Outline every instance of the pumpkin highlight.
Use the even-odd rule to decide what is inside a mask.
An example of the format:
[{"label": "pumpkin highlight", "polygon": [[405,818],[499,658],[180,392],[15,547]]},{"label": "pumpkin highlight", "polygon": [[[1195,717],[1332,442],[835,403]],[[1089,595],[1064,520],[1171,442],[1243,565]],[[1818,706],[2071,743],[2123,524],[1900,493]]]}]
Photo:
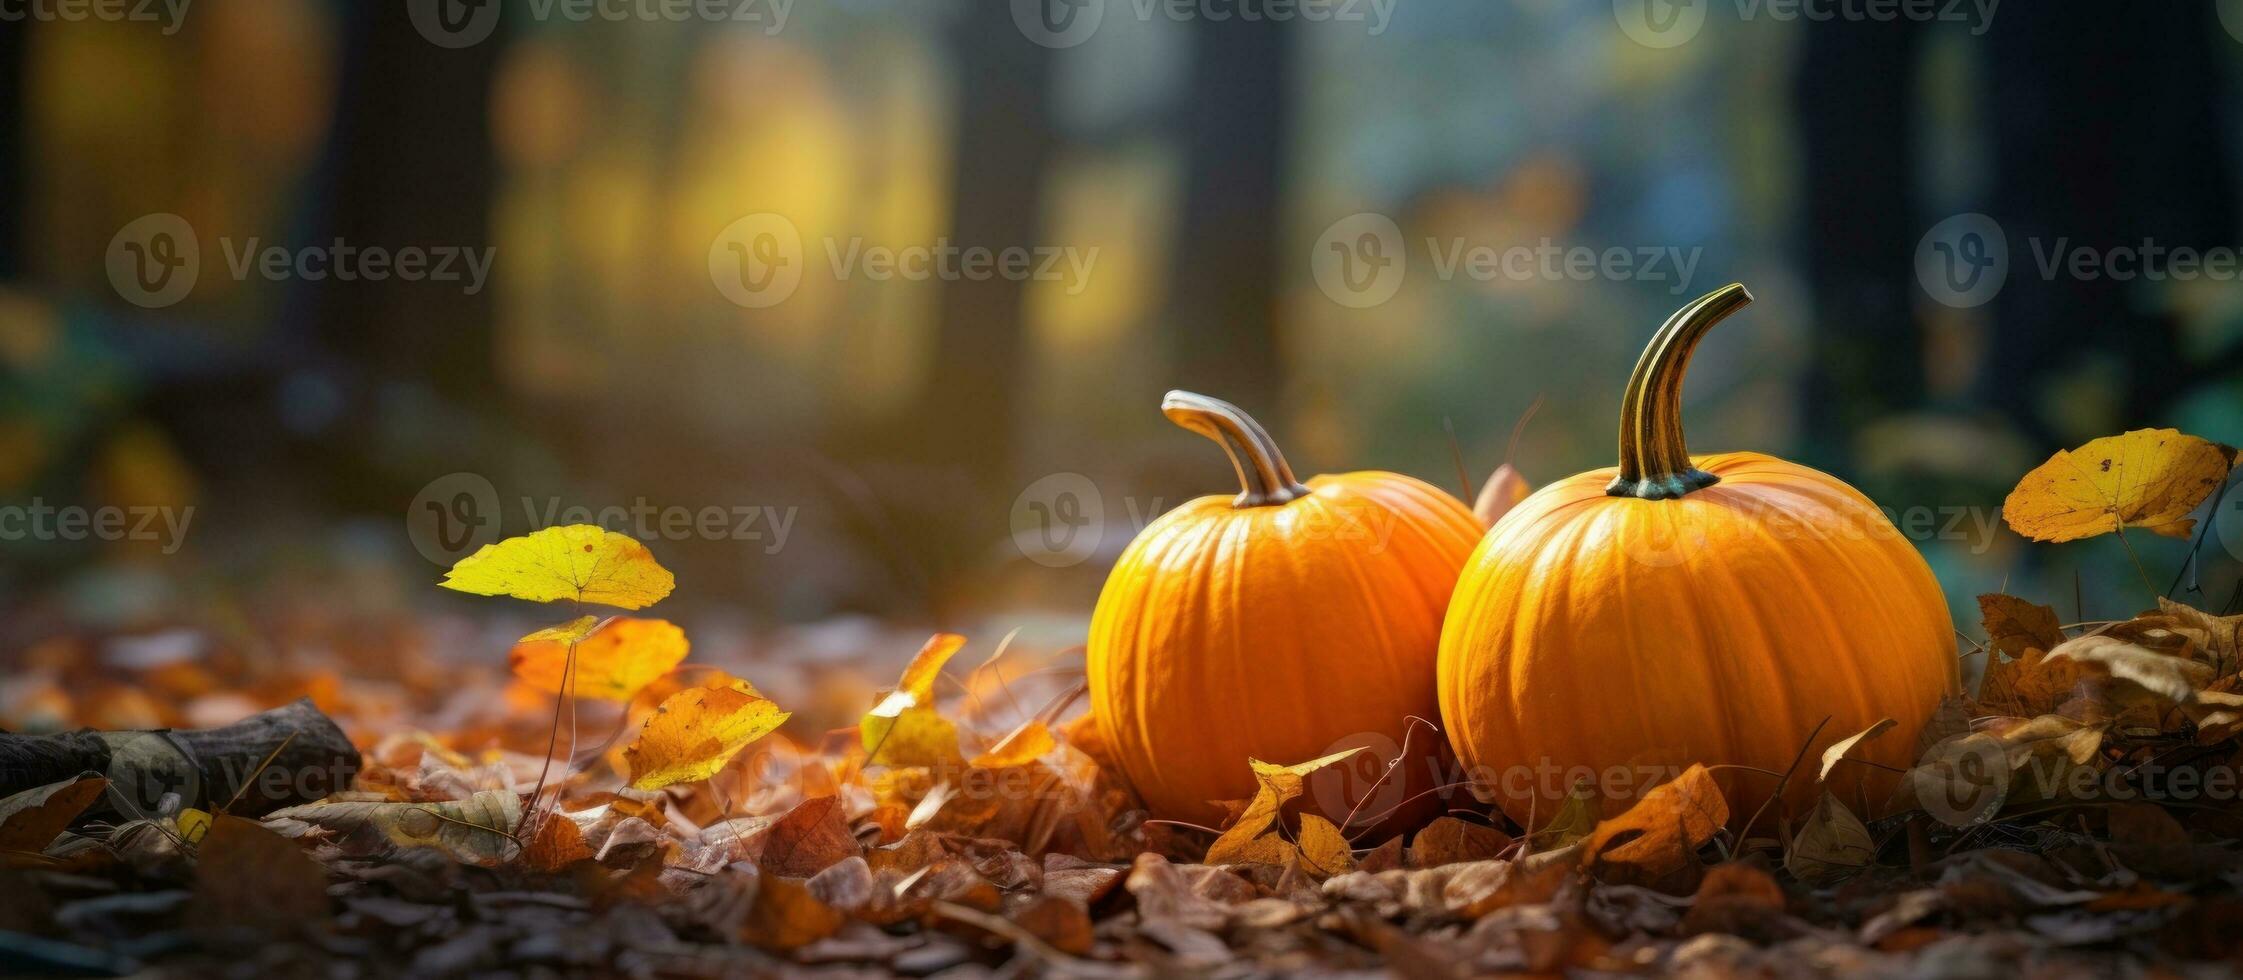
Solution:
[{"label": "pumpkin highlight", "polygon": [[[1951,620],[1942,593],[1924,560],[1868,498],[1831,475],[1755,452],[1690,456],[1683,442],[1679,394],[1690,355],[1710,327],[1751,300],[1743,286],[1731,284],[1682,308],[1656,334],[1636,367],[1622,405],[1619,465],[1560,480],[1525,498],[1480,544],[1461,575],[1444,627],[1437,669],[1443,724],[1468,771],[1514,820],[1547,822],[1583,776],[1615,810],[1693,762],[1785,772],[1820,723],[1808,757],[1889,715],[1899,726],[1849,755],[1874,765],[1842,764],[1828,784],[1848,804],[1884,805],[1895,778],[1877,765],[1906,769],[1920,728],[1959,683]],[[1733,767],[1720,773],[1739,823],[1775,794],[1776,777]],[[1821,793],[1810,766],[1790,778],[1784,800],[1801,817]]]},{"label": "pumpkin highlight", "polygon": [[[1172,422],[1222,443],[1244,487],[1238,495],[1196,498],[1152,521],[1121,554],[1097,601],[1088,635],[1087,664],[1090,701],[1112,755],[1154,814],[1209,824],[1221,819],[1215,801],[1249,799],[1257,789],[1249,759],[1291,765],[1363,744],[1362,766],[1310,780],[1307,805],[1340,824],[1360,800],[1359,824],[1434,785],[1443,738],[1423,729],[1406,739],[1410,715],[1431,721],[1436,708],[1433,668],[1441,620],[1458,571],[1483,530],[1461,501],[1414,478],[1386,472],[1356,472],[1297,480],[1266,430],[1234,405],[1196,394],[1171,391],[1162,408]],[[1361,800],[1406,740],[1412,756],[1369,800]]]}]

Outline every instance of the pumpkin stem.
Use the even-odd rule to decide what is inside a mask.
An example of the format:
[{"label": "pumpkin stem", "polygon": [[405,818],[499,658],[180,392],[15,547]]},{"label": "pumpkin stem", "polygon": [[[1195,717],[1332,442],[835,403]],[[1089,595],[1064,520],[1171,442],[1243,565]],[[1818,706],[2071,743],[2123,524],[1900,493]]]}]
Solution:
[{"label": "pumpkin stem", "polygon": [[1718,477],[1693,465],[1685,444],[1681,420],[1681,391],[1689,360],[1700,339],[1716,324],[1751,301],[1751,293],[1741,284],[1731,283],[1697,299],[1674,313],[1653,337],[1631,374],[1621,410],[1619,437],[1619,474],[1607,488],[1607,495],[1659,500],[1678,498],[1718,481]]},{"label": "pumpkin stem", "polygon": [[1262,426],[1244,411],[1225,401],[1176,389],[1166,394],[1161,407],[1165,416],[1180,426],[1221,443],[1241,481],[1243,491],[1233,500],[1236,508],[1286,504],[1311,492],[1297,480],[1274,441]]}]

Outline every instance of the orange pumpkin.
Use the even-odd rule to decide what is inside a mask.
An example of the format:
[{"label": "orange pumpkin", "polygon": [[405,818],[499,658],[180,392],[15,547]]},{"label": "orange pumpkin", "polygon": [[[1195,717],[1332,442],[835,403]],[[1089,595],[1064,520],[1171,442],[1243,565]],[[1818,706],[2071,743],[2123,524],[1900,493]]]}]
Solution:
[{"label": "orange pumpkin", "polygon": [[[1684,306],[1658,331],[1635,368],[1621,409],[1620,464],[1552,483],[1517,505],[1480,545],[1461,575],[1445,624],[1437,669],[1442,718],[1466,770],[1512,819],[1547,821],[1584,776],[1615,810],[1688,763],[1725,764],[1782,774],[1822,724],[1785,796],[1797,816],[1818,797],[1814,770],[1822,749],[1889,716],[1899,725],[1848,756],[1903,769],[1938,700],[1958,689],[1956,649],[1944,596],[1924,560],[1868,498],[1831,475],[1755,452],[1689,456],[1680,421],[1681,382],[1692,351],[1710,328],[1752,298],[1734,283]],[[1895,783],[1889,771],[1841,764],[1830,785],[1848,805],[1883,805]],[[1739,768],[1720,773],[1739,823],[1773,795],[1776,777]]]},{"label": "orange pumpkin", "polygon": [[1406,739],[1410,715],[1431,721],[1435,707],[1433,667],[1441,619],[1458,571],[1483,529],[1459,500],[1414,478],[1386,472],[1356,472],[1297,481],[1275,443],[1257,422],[1228,402],[1180,391],[1169,393],[1161,407],[1172,422],[1222,443],[1244,487],[1236,497],[1204,496],[1190,501],[1149,523],[1118,559],[1093,612],[1087,651],[1089,693],[1111,754],[1157,816],[1211,823],[1221,815],[1212,802],[1250,798],[1257,788],[1248,759],[1293,765],[1361,744],[1372,749],[1347,779],[1309,783],[1308,805],[1337,822],[1366,794],[1379,772],[1368,754],[1393,759],[1406,740],[1412,758],[1356,813],[1359,824],[1434,785],[1443,738],[1422,728]]}]

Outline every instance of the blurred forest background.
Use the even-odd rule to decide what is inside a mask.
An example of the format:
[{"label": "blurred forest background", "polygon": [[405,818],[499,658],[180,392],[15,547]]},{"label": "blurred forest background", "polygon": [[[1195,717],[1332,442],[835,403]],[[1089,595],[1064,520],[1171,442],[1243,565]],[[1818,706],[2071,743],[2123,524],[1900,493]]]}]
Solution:
[{"label": "blurred forest background", "polygon": [[[1620,385],[1651,330],[1688,298],[1737,279],[1759,296],[1699,353],[1688,394],[1693,448],[1766,450],[1838,472],[1890,508],[1934,515],[1918,537],[1967,625],[1976,593],[2005,587],[2088,620],[2150,602],[2115,540],[2028,552],[1993,513],[2015,479],[2059,447],[2150,424],[2243,442],[2243,294],[2234,281],[2042,277],[2027,244],[2233,246],[2242,43],[2216,4],[2003,3],[1989,22],[1807,22],[1700,0],[1704,28],[1671,46],[1626,29],[1629,3],[1528,0],[1348,4],[1360,19],[1225,19],[1109,0],[1090,33],[1039,44],[1020,4],[955,0],[796,0],[781,23],[573,19],[507,0],[487,40],[436,45],[403,2],[197,0],[178,24],[13,21],[0,33],[0,502],[196,508],[182,546],[22,538],[0,543],[0,647],[20,649],[87,625],[126,634],[174,621],[258,621],[282,606],[456,615],[494,607],[441,594],[412,522],[464,472],[496,490],[495,533],[525,534],[551,506],[754,509],[762,532],[650,540],[682,585],[669,610],[706,638],[897,623],[1077,636],[1111,557],[1157,511],[1236,484],[1215,449],[1160,417],[1160,394],[1182,386],[1233,400],[1262,416],[1303,473],[1386,467],[1454,487],[1510,458],[1537,484],[1612,461]],[[272,244],[492,248],[489,285],[233,276],[225,248]],[[828,248],[938,244],[1059,249],[1093,262],[1080,278],[885,280],[828,262]],[[149,310],[123,296],[104,263],[122,227],[161,213],[181,215],[201,239],[200,280],[178,303]],[[741,306],[712,281],[712,245],[738,218],[780,213],[801,234],[802,281],[782,303]],[[1990,303],[1949,306],[1917,274],[1926,231],[1971,212],[2008,232],[2009,279]],[[1396,223],[1409,266],[1388,300],[1349,304],[1319,283],[1314,259],[1334,223],[1365,211]],[[1439,275],[1440,249],[1552,246],[1688,256],[1691,275]],[[2225,604],[2243,531],[2233,497],[2197,585]],[[2186,544],[2134,538],[2160,589]]]}]

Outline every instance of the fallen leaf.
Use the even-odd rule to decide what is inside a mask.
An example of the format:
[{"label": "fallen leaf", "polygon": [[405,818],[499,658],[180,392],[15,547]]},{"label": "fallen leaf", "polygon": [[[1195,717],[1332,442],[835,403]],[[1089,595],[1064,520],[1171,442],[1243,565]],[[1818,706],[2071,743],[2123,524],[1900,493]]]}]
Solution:
[{"label": "fallen leaf", "polygon": [[808,878],[848,858],[859,856],[862,850],[851,833],[844,806],[839,797],[827,796],[804,801],[758,834],[749,846],[761,872],[785,877]]},{"label": "fallen leaf", "polygon": [[1549,851],[1573,845],[1587,838],[1594,830],[1599,820],[1600,805],[1595,783],[1587,778],[1577,780],[1557,813],[1538,830],[1531,832],[1528,837],[1531,851]]},{"label": "fallen leaf", "polygon": [[1875,856],[1874,842],[1866,826],[1832,794],[1825,792],[1792,841],[1785,859],[1785,869],[1798,879],[1812,885],[1826,884],[1857,872],[1871,863]]},{"label": "fallen leaf", "polygon": [[868,754],[868,764],[896,766],[942,766],[954,764],[961,759],[955,725],[938,714],[933,688],[945,664],[966,642],[962,635],[943,633],[931,637],[902,673],[898,686],[860,720],[859,737]]},{"label": "fallen leaf", "polygon": [[1033,900],[1008,917],[1018,926],[1059,951],[1078,956],[1089,954],[1095,943],[1093,924],[1084,906],[1076,901],[1047,894]]},{"label": "fallen leaf", "polygon": [[252,820],[218,813],[197,850],[196,877],[187,920],[200,932],[221,934],[240,931],[261,934],[316,932],[331,918],[326,870],[292,841]]},{"label": "fallen leaf", "polygon": [[1617,870],[1636,880],[1653,880],[1697,864],[1696,851],[1727,823],[1730,808],[1713,776],[1703,765],[1694,764],[1677,777],[1650,790],[1627,812],[1599,824],[1583,843],[1583,855],[1598,869]]},{"label": "fallen leaf", "polygon": [[1510,837],[1501,830],[1482,824],[1470,822],[1451,816],[1442,816],[1418,831],[1411,841],[1409,853],[1411,861],[1416,867],[1427,868],[1450,864],[1495,859],[1512,844]]},{"label": "fallen leaf", "polygon": [[846,914],[820,900],[801,882],[773,875],[760,875],[757,880],[755,898],[738,932],[743,941],[767,950],[785,952],[832,935],[848,920]]},{"label": "fallen leaf", "polygon": [[539,823],[536,834],[525,846],[521,856],[522,864],[534,870],[551,872],[559,870],[581,860],[590,860],[595,856],[585,840],[582,830],[574,820],[562,813],[551,813]]},{"label": "fallen leaf", "polygon": [[2003,519],[2015,531],[2037,541],[2066,542],[2135,526],[2168,537],[2187,538],[2195,523],[2187,515],[2222,485],[2234,463],[2236,450],[2170,429],[2145,429],[2093,440],[2076,449],[2061,451],[2023,477],[2003,503]]},{"label": "fallen leaf", "polygon": [[682,629],[665,620],[618,616],[603,621],[589,616],[524,636],[510,652],[510,666],[517,677],[536,689],[560,695],[571,643],[575,643],[575,677],[571,692],[573,696],[615,701],[629,701],[651,682],[669,672],[686,658],[690,646]]},{"label": "fallen leaf", "polygon": [[461,863],[492,867],[512,860],[520,850],[511,836],[521,817],[521,797],[510,791],[486,790],[466,800],[439,802],[387,802],[347,801],[314,803],[275,811],[264,818],[265,825],[287,837],[301,837],[316,830],[328,833],[345,853],[354,856],[378,856],[392,849],[426,848],[438,851]]},{"label": "fallen leaf", "polygon": [[1766,930],[1770,924],[1781,919],[1786,906],[1786,897],[1782,888],[1770,874],[1756,867],[1733,861],[1716,865],[1708,870],[1693,898],[1692,907],[1680,924],[1684,933],[1693,934],[1715,932],[1750,935]]},{"label": "fallen leaf", "polygon": [[1304,870],[1319,877],[1327,877],[1351,870],[1354,866],[1352,848],[1336,826],[1326,818],[1312,813],[1305,813],[1300,816],[1300,832],[1297,846]]},{"label": "fallen leaf", "polygon": [[441,584],[448,589],[480,595],[504,595],[535,602],[568,600],[636,610],[667,597],[675,587],[674,576],[657,562],[649,550],[636,539],[594,525],[555,526],[487,545],[456,563]]},{"label": "fallen leaf", "polygon": [[2116,678],[2130,682],[2163,698],[2179,703],[2191,702],[2196,691],[2215,679],[2215,669],[2210,665],[2152,649],[2105,634],[2091,634],[2069,640],[2049,652],[2048,658],[2053,661],[2067,660],[2097,668]]},{"label": "fallen leaf", "polygon": [[666,698],[646,721],[634,743],[623,750],[633,789],[650,790],[682,782],[706,779],[721,770],[744,747],[776,729],[791,716],[744,681],[719,675],[699,686],[679,691]]},{"label": "fallen leaf", "polygon": [[1211,845],[1206,860],[1209,865],[1256,863],[1283,865],[1297,850],[1277,832],[1284,805],[1302,795],[1306,778],[1317,771],[1350,758],[1364,750],[1358,747],[1291,766],[1248,760],[1258,783],[1257,792],[1241,813],[1240,818]]},{"label": "fallen leaf", "polygon": [[972,760],[971,764],[979,768],[994,769],[1025,765],[1041,758],[1057,747],[1057,741],[1049,728],[1042,720],[1030,719],[1009,733],[1005,737]]},{"label": "fallen leaf", "polygon": [[1879,719],[1868,728],[1833,744],[1823,753],[1817,781],[1827,781],[1832,771],[1855,746],[1873,739],[1894,727],[1897,723],[1895,719],[1888,717]]},{"label": "fallen leaf", "polygon": [[0,851],[36,855],[45,850],[110,784],[106,778],[91,772],[73,778],[18,792],[0,801]]}]

